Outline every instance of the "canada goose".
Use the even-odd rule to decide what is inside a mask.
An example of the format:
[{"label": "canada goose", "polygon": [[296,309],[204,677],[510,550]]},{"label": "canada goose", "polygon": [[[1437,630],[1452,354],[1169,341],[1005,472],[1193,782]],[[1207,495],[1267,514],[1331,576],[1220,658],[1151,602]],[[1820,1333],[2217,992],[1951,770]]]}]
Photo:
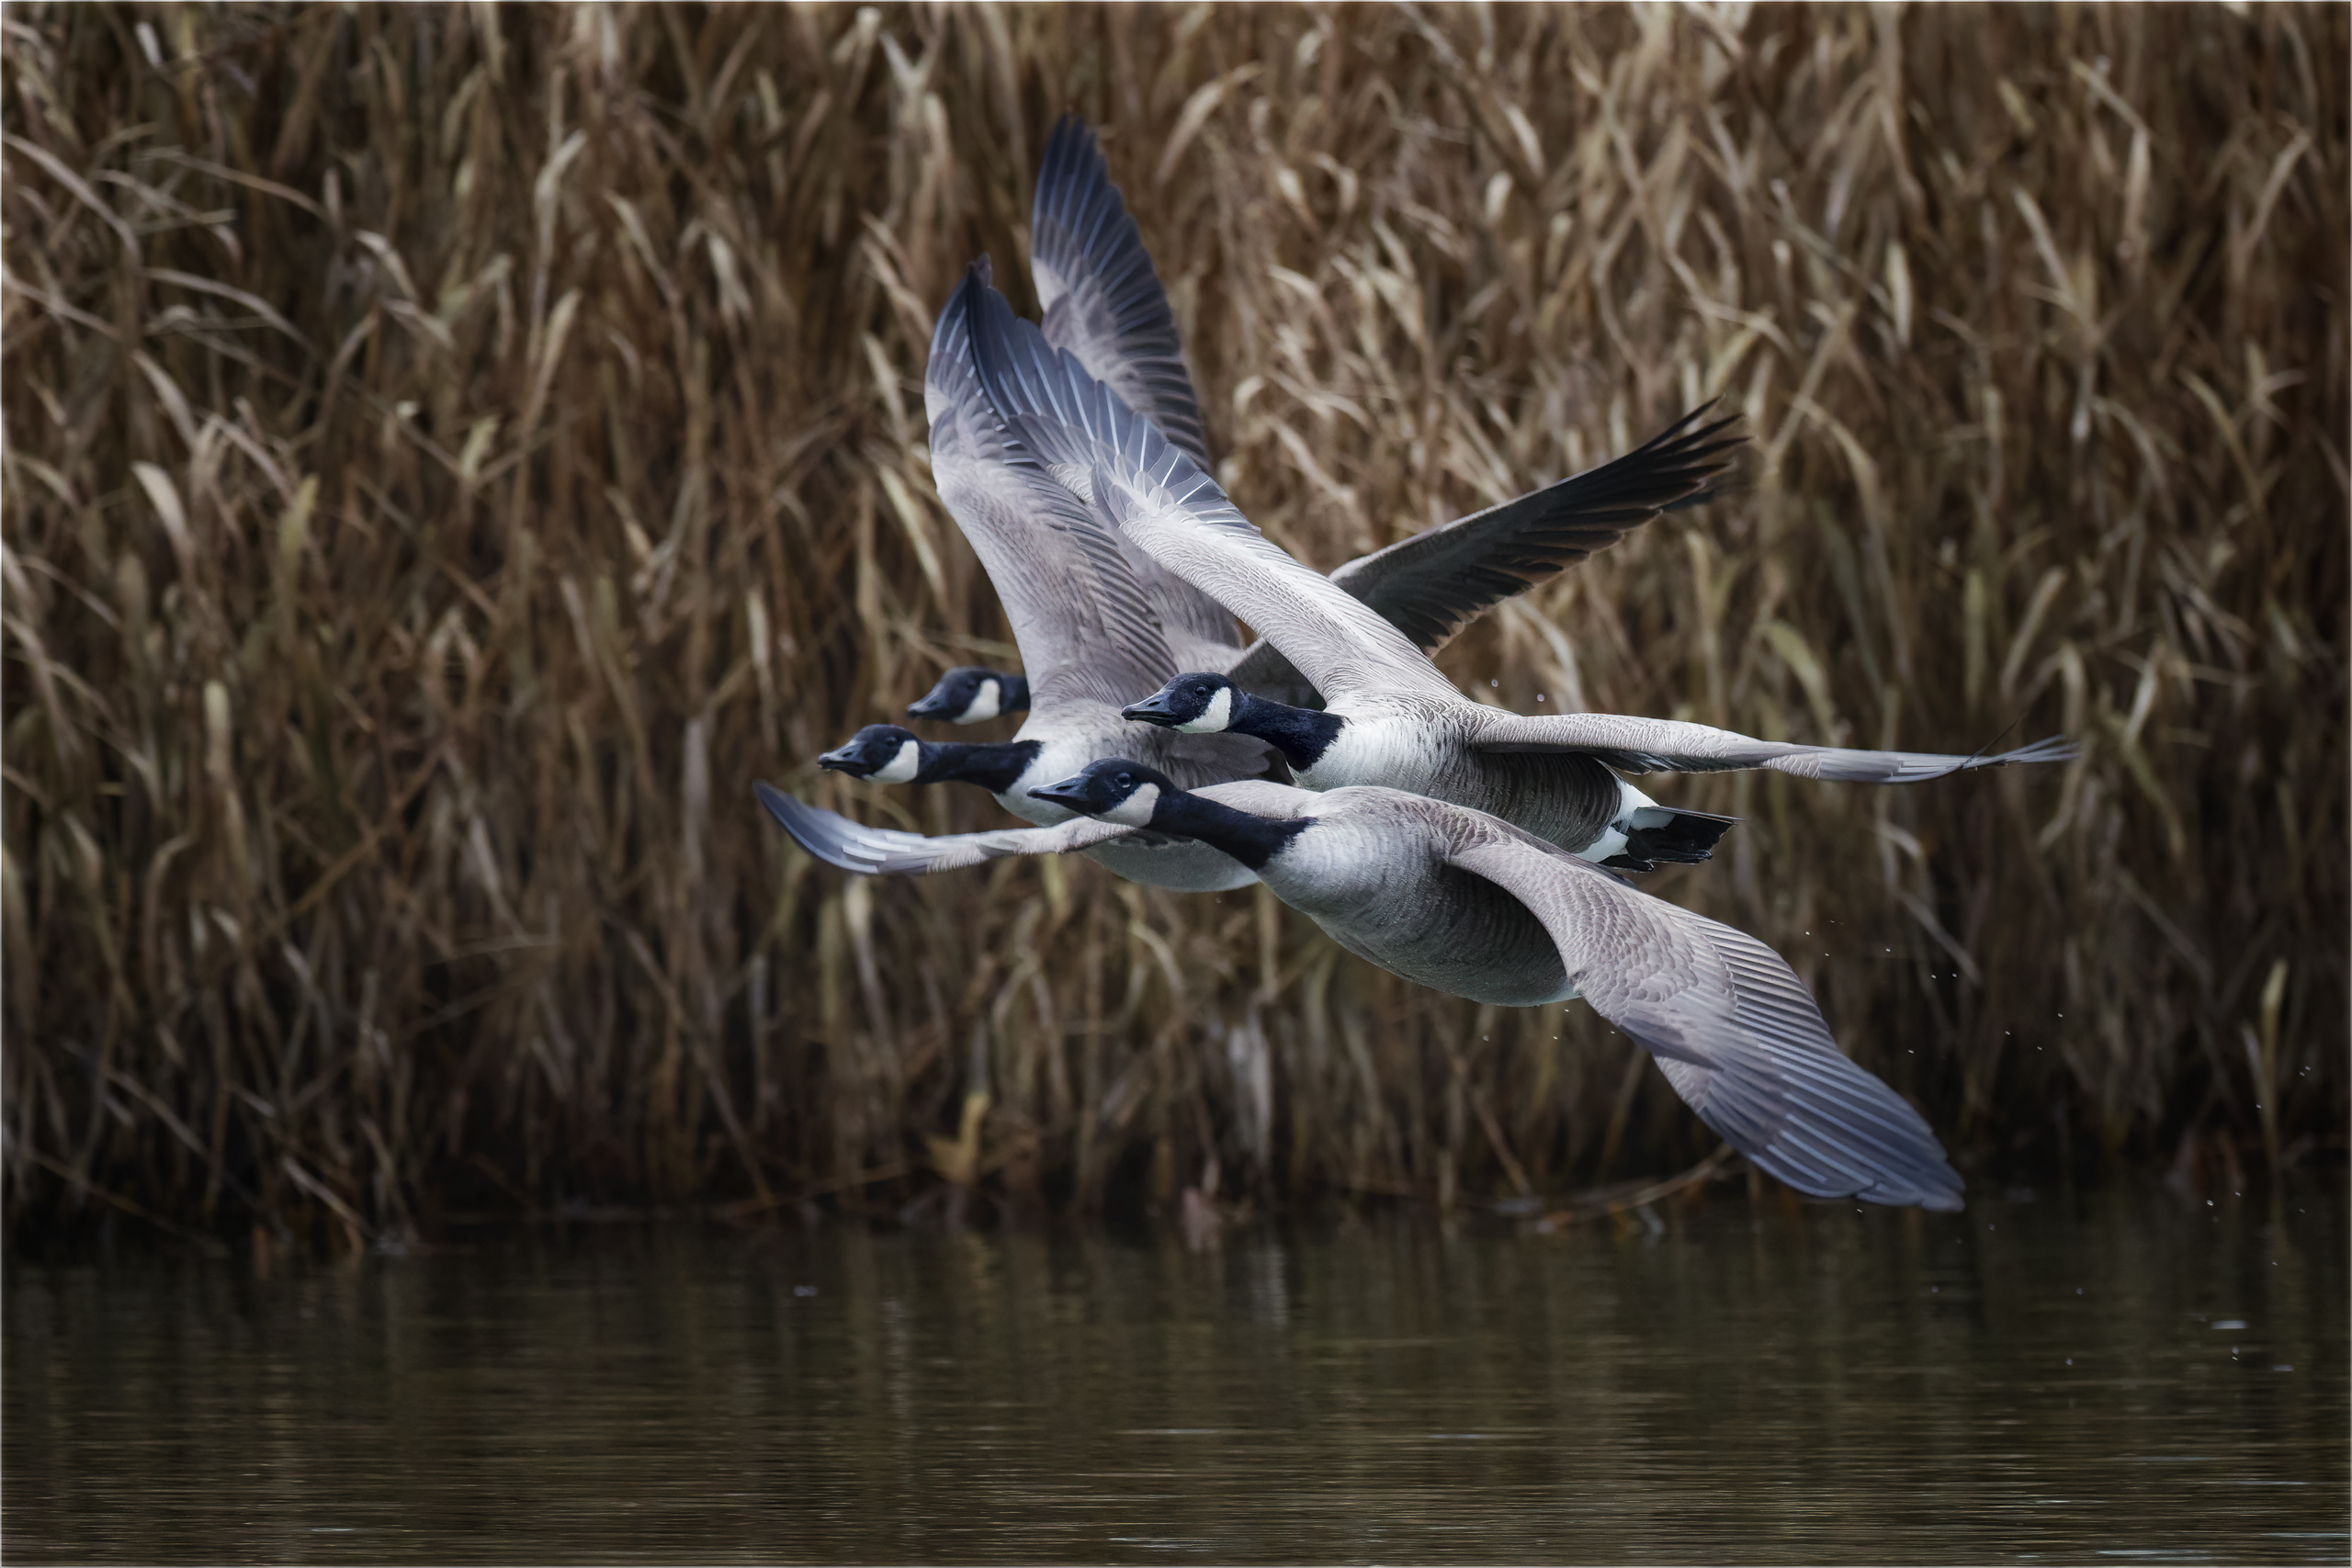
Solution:
[{"label": "canada goose", "polygon": [[1657,1060],[1672,1087],[1708,1125],[1770,1174],[1807,1194],[1958,1210],[1962,1185],[1928,1123],[1887,1086],[1838,1052],[1810,994],[1780,957],[1750,936],[1642,893],[1619,877],[1486,814],[1407,792],[1363,785],[1318,794],[1262,781],[1237,781],[1187,793],[1162,773],[1128,760],[1108,759],[1035,792],[1081,816],[1058,827],[934,838],[861,828],[758,784],[759,798],[793,837],[818,857],[858,873],[920,874],[1009,855],[1093,849],[1126,838],[1204,842],[1231,856],[1351,952],[1414,982],[1497,1006],[1544,1006],[1579,997]]},{"label": "canada goose", "polygon": [[[1146,601],[1117,537],[1006,434],[973,375],[963,311],[943,312],[933,343],[925,386],[931,458],[937,491],[978,556],[1005,608],[1027,670],[1033,704],[1012,741],[992,745],[929,745],[896,727],[872,726],[820,760],[825,767],[885,783],[967,782],[989,790],[1005,808],[1032,822],[1052,826],[1069,814],[1028,791],[1106,753],[1134,748],[1135,728],[1119,716],[1119,705],[1136,684],[1157,684],[1177,670],[1161,622]],[[1172,731],[1147,761],[1193,786],[1286,771],[1267,743],[1244,736],[1188,736]],[[1186,844],[1147,854],[1134,846],[1110,845],[1092,855],[1122,876],[1180,889],[1210,890],[1246,884],[1247,869],[1199,844]],[[977,271],[963,289],[984,287]]]},{"label": "canada goose", "polygon": [[946,671],[927,694],[908,706],[907,712],[913,716],[943,719],[954,725],[967,725],[1029,709],[1031,702],[1026,678],[978,666],[961,666]]},{"label": "canada goose", "polygon": [[[1697,772],[1767,767],[1805,777],[1905,784],[1970,768],[2068,759],[2075,750],[2061,738],[1994,756],[1928,755],[1764,741],[1696,723],[1592,714],[1520,716],[1467,700],[1398,629],[1272,543],[1237,510],[1212,479],[1023,322],[991,289],[965,290],[974,367],[983,389],[1017,441],[1089,500],[1094,512],[1172,570],[1218,598],[1278,645],[1328,701],[1320,713],[1251,696],[1217,671],[1184,672],[1124,710],[1127,716],[1188,734],[1242,733],[1269,741],[1283,752],[1299,784],[1317,790],[1378,783],[1487,811],[1565,848],[1593,853],[1615,824],[1655,807],[1608,770]],[[1708,838],[1709,821],[1687,812],[1663,832],[1676,843]]]},{"label": "canada goose", "polygon": [[[1330,580],[1390,620],[1426,652],[1433,652],[1492,605],[1603,548],[1659,513],[1708,500],[1707,483],[1739,438],[1722,435],[1733,418],[1699,425],[1703,410],[1685,417],[1652,441],[1612,462],[1376,550],[1336,568]],[[1067,114],[1055,125],[1041,164],[1032,212],[1032,274],[1043,311],[1042,333],[1204,469],[1210,469],[1196,401],[1164,290],[1092,133],[1081,120]],[[1320,706],[1315,688],[1263,637],[1244,649],[1229,611],[1130,546],[1130,570],[1158,615],[1180,666],[1225,671],[1244,690],[1301,706]],[[1020,676],[962,666],[948,671],[908,713],[965,724],[986,716],[985,681],[999,682],[998,714],[1026,706]]]}]

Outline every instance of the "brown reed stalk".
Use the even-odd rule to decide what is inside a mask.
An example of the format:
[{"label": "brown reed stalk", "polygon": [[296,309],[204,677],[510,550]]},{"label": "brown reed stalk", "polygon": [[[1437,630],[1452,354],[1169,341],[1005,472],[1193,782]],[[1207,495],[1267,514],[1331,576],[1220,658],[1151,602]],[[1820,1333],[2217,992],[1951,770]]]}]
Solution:
[{"label": "brown reed stalk", "polygon": [[1028,185],[1046,126],[1066,107],[1095,121],[1177,306],[1225,483],[1266,530],[1319,565],[1600,459],[1713,394],[1747,413],[1756,450],[1738,487],[1504,608],[1445,655],[1484,697],[1698,718],[1773,737],[1956,750],[2064,729],[2085,742],[2078,764],[1878,792],[1755,775],[1662,781],[1655,794],[1747,818],[1715,862],[1650,884],[1786,952],[1855,1055],[1918,1099],[1970,1168],[2059,1157],[2172,1160],[2187,1138],[2340,1151],[2346,1125],[2346,23],[2341,8],[376,7],[20,6],[0,20],[5,393],[1,1169],[12,1228],[120,1207],[213,1229],[264,1223],[354,1245],[464,1209],[713,1198],[893,1202],[951,1175],[1017,1203],[1126,1204],[1195,1182],[1293,1201],[1335,1190],[1474,1198],[1681,1168],[1713,1143],[1589,1012],[1487,1012],[1365,968],[1261,893],[1190,898],[1120,884],[1090,863],[1011,863],[920,884],[848,882],[786,845],[750,801],[760,775],[867,819],[944,832],[998,819],[976,795],[862,790],[812,772],[811,754],[919,694],[944,664],[1012,658],[995,601],[929,484],[920,387],[931,314],[972,254],[989,250],[1019,303]]}]

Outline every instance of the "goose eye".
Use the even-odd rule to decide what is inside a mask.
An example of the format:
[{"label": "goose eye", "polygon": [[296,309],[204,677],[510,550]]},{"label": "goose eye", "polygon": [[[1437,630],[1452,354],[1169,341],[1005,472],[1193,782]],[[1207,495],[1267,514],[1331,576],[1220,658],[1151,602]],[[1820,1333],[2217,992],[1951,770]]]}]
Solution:
[{"label": "goose eye", "polygon": [[1117,784],[1123,787],[1129,786],[1133,783],[1131,775],[1122,773],[1116,779]]}]

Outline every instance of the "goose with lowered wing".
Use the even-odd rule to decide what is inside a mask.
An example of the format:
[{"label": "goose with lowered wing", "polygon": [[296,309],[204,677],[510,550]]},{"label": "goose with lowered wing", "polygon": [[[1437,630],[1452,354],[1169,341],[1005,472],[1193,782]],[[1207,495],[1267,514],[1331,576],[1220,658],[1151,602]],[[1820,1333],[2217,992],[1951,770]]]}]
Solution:
[{"label": "goose with lowered wing", "polygon": [[1962,1185],[1925,1120],[1888,1087],[1839,1053],[1809,993],[1776,953],[1746,934],[1642,893],[1619,876],[1485,814],[1418,795],[1365,785],[1319,793],[1252,779],[1185,791],[1165,774],[1130,760],[1107,759],[1035,793],[1077,816],[1059,826],[938,838],[861,828],[760,784],[759,798],[794,838],[818,857],[862,874],[922,874],[1004,856],[1100,850],[1123,841],[1207,845],[1243,866],[1348,950],[1409,980],[1495,1006],[1543,1006],[1580,997],[1653,1056],[1678,1094],[1717,1133],[1769,1173],[1807,1194],[1958,1210]]}]

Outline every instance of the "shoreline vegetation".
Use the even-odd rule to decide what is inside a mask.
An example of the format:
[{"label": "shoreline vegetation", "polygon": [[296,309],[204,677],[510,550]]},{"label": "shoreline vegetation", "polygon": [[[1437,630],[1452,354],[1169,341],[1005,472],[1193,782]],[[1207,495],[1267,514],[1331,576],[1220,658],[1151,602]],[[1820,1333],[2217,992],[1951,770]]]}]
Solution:
[{"label": "shoreline vegetation", "polygon": [[112,1209],[179,1231],[360,1246],[432,1233],[437,1213],[670,1204],[1108,1208],[1374,1194],[1479,1203],[1671,1177],[1714,1147],[1650,1065],[1586,1010],[1480,1010],[1350,960],[1261,891],[1190,897],[1122,884],[1090,863],[1012,863],[921,882],[851,880],[797,852],[752,801],[755,777],[863,820],[935,833],[995,823],[976,792],[864,790],[816,771],[813,755],[918,697],[946,665],[1013,660],[989,584],[930,490],[920,382],[933,313],[978,252],[1026,310],[1026,204],[1046,127],[1066,107],[1092,121],[1172,297],[1224,484],[1269,533],[1318,568],[1607,458],[1708,396],[1745,413],[1753,446],[1723,500],[1666,519],[1487,618],[1440,660],[1483,700],[1689,717],[1768,738],[1954,751],[2064,732],[2081,761],[1880,790],[1747,774],[1645,781],[1662,800],[1744,818],[1713,861],[1645,886],[1767,941],[1809,981],[1843,1047],[1921,1105],[1966,1175],[2131,1165],[2196,1185],[2343,1156],[2346,1122],[2346,14],[2341,7],[1590,8],[32,6],[0,21],[6,386],[0,1172],[11,1235],[77,1229]]}]

